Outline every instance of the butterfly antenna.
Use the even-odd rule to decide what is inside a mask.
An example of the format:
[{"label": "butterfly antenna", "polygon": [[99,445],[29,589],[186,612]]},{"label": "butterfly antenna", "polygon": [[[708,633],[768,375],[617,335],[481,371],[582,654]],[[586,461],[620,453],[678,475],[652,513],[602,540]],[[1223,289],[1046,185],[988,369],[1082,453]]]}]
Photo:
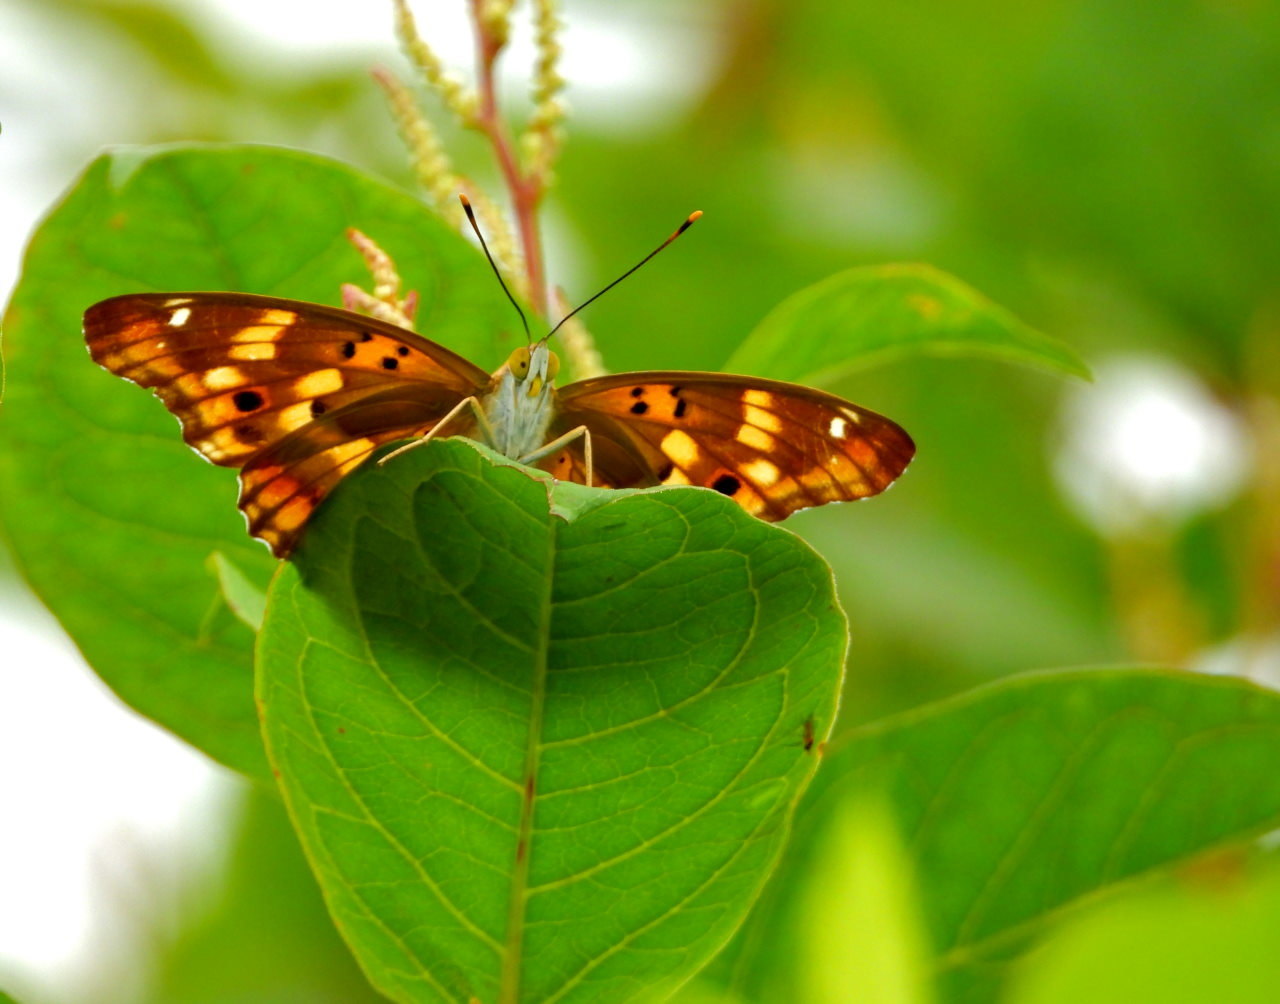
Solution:
[{"label": "butterfly antenna", "polygon": [[507,286],[489,250],[479,227],[470,202],[465,194],[460,194],[459,197],[467,218],[502,289],[519,315],[526,334],[526,342],[532,342],[530,329],[524,313]]},{"label": "butterfly antenna", "polygon": [[672,234],[656,248],[635,265],[571,311],[560,320],[544,339],[548,339],[553,335],[571,318],[612,288],[627,278],[673,242],[703,215],[701,209],[690,214]]}]

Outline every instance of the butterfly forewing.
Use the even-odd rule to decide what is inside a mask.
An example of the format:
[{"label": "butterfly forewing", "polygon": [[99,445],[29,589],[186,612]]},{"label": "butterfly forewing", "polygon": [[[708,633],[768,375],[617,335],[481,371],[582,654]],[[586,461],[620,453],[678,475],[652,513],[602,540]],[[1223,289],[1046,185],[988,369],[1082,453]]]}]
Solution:
[{"label": "butterfly forewing", "polygon": [[93,359],[117,374],[153,390],[182,423],[184,439],[216,464],[243,467],[241,501],[253,533],[267,541],[278,555],[287,553],[303,523],[333,485],[382,443],[424,433],[463,397],[484,392],[489,375],[463,358],[408,331],[360,315],[323,306],[245,294],[177,293],[121,296],[98,303],[85,312],[85,335]]},{"label": "butterfly forewing", "polygon": [[[830,502],[854,500],[880,493],[904,471],[915,451],[911,438],[891,420],[826,393],[797,385],[727,374],[656,372],[623,374],[582,381],[563,389],[556,434],[582,424],[592,431],[595,468],[600,478],[616,487],[689,484],[712,488],[734,499],[749,512],[765,520],[780,520],[798,510]],[[547,470],[581,481],[582,462],[579,450],[569,457],[552,458]]]}]

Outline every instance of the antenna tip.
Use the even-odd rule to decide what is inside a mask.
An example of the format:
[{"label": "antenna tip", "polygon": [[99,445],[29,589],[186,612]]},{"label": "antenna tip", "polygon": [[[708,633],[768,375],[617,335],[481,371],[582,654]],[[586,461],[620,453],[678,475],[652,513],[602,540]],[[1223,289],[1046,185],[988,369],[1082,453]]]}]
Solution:
[{"label": "antenna tip", "polygon": [[467,196],[463,193],[459,193],[459,200],[465,209],[470,209],[471,205],[470,201]]},{"label": "antenna tip", "polygon": [[699,210],[690,214],[673,235],[673,239],[681,234],[686,230],[697,220],[704,214]]}]

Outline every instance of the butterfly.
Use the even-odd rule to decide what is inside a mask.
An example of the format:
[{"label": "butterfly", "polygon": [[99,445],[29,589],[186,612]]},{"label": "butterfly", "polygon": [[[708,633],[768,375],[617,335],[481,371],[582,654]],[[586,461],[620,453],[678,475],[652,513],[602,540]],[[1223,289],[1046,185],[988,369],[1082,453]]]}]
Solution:
[{"label": "butterfly", "polygon": [[[382,458],[382,463],[446,430],[484,441],[509,458],[544,469],[558,479],[610,488],[685,485],[714,489],[762,520],[775,521],[803,508],[877,495],[903,472],[915,453],[908,433],[883,416],[816,389],[753,377],[678,371],[639,372],[584,379],[556,391],[559,361],[547,342],[562,324],[671,244],[703,214],[695,211],[653,252],[564,317],[546,337],[514,350],[503,365],[491,375],[456,353],[392,323],[322,305],[241,293],[132,294],[101,301],[85,311],[84,332],[93,359],[117,375],[152,389],[181,423],[185,441],[215,464],[240,468],[240,504],[251,534],[263,540],[278,558],[290,554],[312,513],[339,482],[386,443],[407,438],[415,441]],[[495,275],[529,334],[527,320],[493,260],[466,195],[459,200]]]},{"label": "butterfly", "polygon": [[329,306],[241,293],[196,292],[121,295],[92,305],[84,316],[85,337],[93,360],[125,379],[151,389],[181,422],[184,440],[215,464],[240,468],[240,499],[250,530],[280,558],[289,555],[314,510],[339,482],[387,442],[429,436],[439,428],[481,440],[510,458],[534,465],[562,480],[611,488],[686,484],[714,489],[762,520],[776,521],[804,508],[875,495],[889,486],[909,464],[915,447],[907,433],[886,417],[819,390],[755,377],[680,371],[633,372],[586,379],[556,390],[559,362],[545,340],[515,349],[494,374],[413,332],[373,318]]}]

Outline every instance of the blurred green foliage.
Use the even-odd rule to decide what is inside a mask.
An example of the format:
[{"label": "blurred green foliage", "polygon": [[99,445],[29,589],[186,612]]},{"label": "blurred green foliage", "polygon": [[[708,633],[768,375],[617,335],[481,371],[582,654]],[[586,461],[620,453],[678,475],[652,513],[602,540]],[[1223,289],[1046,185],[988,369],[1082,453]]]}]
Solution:
[{"label": "blurred green foliage", "polygon": [[232,835],[228,868],[218,876],[218,883],[159,955],[149,1000],[190,1004],[359,1004],[383,999],[371,989],[329,920],[313,877],[299,850],[297,838],[277,796],[256,788],[246,788],[243,803],[231,823]]},{"label": "blurred green foliage", "polygon": [[1011,976],[1007,1000],[1025,1004],[1073,1004],[1080,1001],[1228,1001],[1232,1004],[1271,1004],[1280,985],[1280,959],[1275,950],[1276,931],[1280,924],[1280,873],[1273,853],[1253,859],[1237,853],[1224,853],[1121,899],[1099,904],[1066,922],[1043,946],[1022,960]]},{"label": "blurred green foliage", "polygon": [[[692,112],[645,131],[576,123],[551,209],[575,243],[575,296],[600,286],[694,205],[708,216],[682,246],[592,308],[588,319],[612,368],[720,367],[764,314],[793,291],[850,266],[919,259],[949,270],[1039,329],[1062,337],[1093,362],[1111,352],[1143,349],[1191,364],[1264,445],[1275,443],[1271,406],[1280,378],[1275,349],[1280,269],[1280,8],[1252,0],[1062,0],[1026,6],[999,0],[901,5],[749,0],[695,8],[711,26],[713,83]],[[879,504],[807,514],[792,522],[832,561],[854,629],[844,728],[1023,668],[1144,657],[1130,620],[1144,605],[1143,585],[1112,574],[1128,542],[1105,538],[1070,512],[1050,475],[1059,390],[1054,379],[983,362],[912,360],[850,377],[836,389],[903,422],[921,448],[909,477]],[[260,67],[238,57],[239,39],[209,37],[206,25],[159,5],[113,5],[74,0],[17,0],[47,19],[52,36],[68,18],[68,61],[85,51],[123,67],[121,94],[152,91],[164,99],[113,111],[118,142],[188,139],[266,140],[329,151],[407,185],[409,176],[362,66]],[[1280,619],[1271,570],[1280,552],[1273,456],[1262,451],[1251,490],[1230,508],[1157,530],[1166,562],[1153,575],[1180,592],[1186,658],[1232,637],[1268,638]],[[688,4],[575,0],[567,9],[605,20],[633,15],[674,33],[690,15]],[[258,904],[268,893],[262,883],[234,883],[227,895]],[[252,845],[291,854],[293,837],[281,827]],[[1106,944],[1063,947],[1095,960]],[[463,167],[485,177],[476,145]],[[79,149],[64,165],[67,179],[83,166]],[[1239,910],[1250,926],[1264,908]]]}]

